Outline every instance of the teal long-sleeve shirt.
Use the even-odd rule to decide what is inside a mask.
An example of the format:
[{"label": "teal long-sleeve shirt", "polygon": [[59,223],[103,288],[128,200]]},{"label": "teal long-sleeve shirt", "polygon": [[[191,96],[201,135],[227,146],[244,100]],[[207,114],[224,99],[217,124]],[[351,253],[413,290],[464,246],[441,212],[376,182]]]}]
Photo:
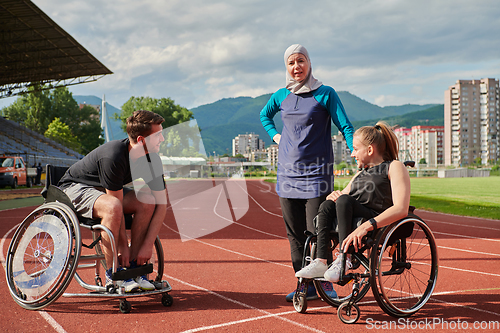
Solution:
[{"label": "teal long-sleeve shirt", "polygon": [[331,125],[332,121],[345,137],[348,147],[352,150],[352,138],[354,130],[346,114],[343,106],[335,90],[328,86],[323,85],[317,89],[308,93],[296,95],[283,88],[274,93],[260,114],[261,122],[272,139],[278,133],[273,118],[280,110],[283,123],[283,129],[279,145],[277,193],[282,197],[291,198],[313,198],[333,191],[333,153],[331,141]]}]

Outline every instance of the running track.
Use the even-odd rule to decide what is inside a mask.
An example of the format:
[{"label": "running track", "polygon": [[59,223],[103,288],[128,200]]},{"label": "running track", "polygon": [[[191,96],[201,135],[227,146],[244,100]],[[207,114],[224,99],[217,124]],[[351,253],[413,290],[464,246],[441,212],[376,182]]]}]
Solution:
[{"label": "running track", "polygon": [[[500,319],[500,221],[465,217],[420,211],[416,212],[429,224],[437,239],[440,261],[438,283],[432,298],[422,310],[407,320],[400,322],[382,312],[369,291],[360,304],[361,317],[357,324],[346,326],[336,317],[336,310],[319,300],[309,302],[307,314],[296,313],[292,305],[284,300],[285,295],[295,288],[296,283],[290,263],[288,242],[286,238],[278,198],[269,184],[258,180],[251,180],[241,189],[248,193],[248,213],[237,212],[241,207],[233,206],[234,213],[243,215],[238,221],[218,231],[196,239],[182,241],[174,217],[173,209],[193,211],[203,220],[221,220],[222,225],[227,222],[227,212],[220,195],[213,195],[209,201],[201,202],[190,197],[192,186],[212,186],[206,182],[180,182],[169,186],[170,209],[160,234],[165,253],[165,278],[173,287],[174,306],[168,308],[161,306],[160,297],[128,298],[132,305],[132,312],[124,315],[119,312],[117,299],[69,298],[62,297],[41,311],[25,311],[13,301],[6,286],[4,267],[0,276],[0,295],[3,304],[0,313],[0,329],[5,332],[270,332],[278,331],[289,332],[361,332],[375,328],[375,321],[397,328],[415,331],[447,331],[453,328],[484,328],[476,331],[498,331]],[[17,224],[35,208],[34,207],[0,211],[0,257],[3,266],[8,245]],[[83,292],[82,288],[74,280],[68,288],[69,292]]]}]

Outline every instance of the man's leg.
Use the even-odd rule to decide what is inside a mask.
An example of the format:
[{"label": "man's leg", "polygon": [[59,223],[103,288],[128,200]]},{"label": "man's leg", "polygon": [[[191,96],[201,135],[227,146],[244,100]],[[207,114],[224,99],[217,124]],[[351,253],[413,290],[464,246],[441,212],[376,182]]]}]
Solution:
[{"label": "man's leg", "polygon": [[[136,194],[133,190],[124,195],[124,210],[125,214],[134,214],[134,216],[131,228],[131,240],[130,259],[133,260],[137,258],[138,253],[144,244],[144,240],[147,233],[150,228],[158,229],[162,226],[152,226],[151,223],[156,206],[154,197],[147,191],[141,191]],[[153,244],[147,244],[144,246],[150,246],[152,250]],[[137,263],[141,265],[145,263]],[[157,222],[161,224],[161,221]]]},{"label": "man's leg", "polygon": [[[123,207],[119,199],[111,195],[103,194],[95,201],[92,214],[93,218],[101,218],[101,224],[109,229],[114,236],[117,248],[117,251],[122,252],[122,260],[126,260],[127,262],[122,262],[122,266],[128,266],[129,254],[129,250],[125,248],[128,244],[126,239],[123,239],[123,235],[121,235],[121,224],[124,223],[123,214]],[[112,268],[113,260],[113,256],[111,242],[106,232],[101,232],[102,240],[102,248],[108,268]]]}]

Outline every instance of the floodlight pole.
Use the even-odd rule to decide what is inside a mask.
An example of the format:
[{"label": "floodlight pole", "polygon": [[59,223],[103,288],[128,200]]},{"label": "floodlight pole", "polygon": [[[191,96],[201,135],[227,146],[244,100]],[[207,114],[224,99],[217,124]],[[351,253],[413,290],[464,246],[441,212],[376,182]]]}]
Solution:
[{"label": "floodlight pole", "polygon": [[104,136],[105,142],[109,142],[109,133],[107,121],[107,113],[106,106],[105,95],[103,94],[102,104],[101,119],[101,127],[104,131]]}]

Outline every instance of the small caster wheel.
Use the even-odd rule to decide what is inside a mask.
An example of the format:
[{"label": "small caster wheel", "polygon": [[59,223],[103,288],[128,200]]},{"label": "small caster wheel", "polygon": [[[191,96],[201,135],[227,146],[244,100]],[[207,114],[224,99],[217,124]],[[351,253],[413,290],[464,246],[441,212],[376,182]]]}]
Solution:
[{"label": "small caster wheel", "polygon": [[164,293],[162,296],[161,302],[163,306],[168,307],[172,306],[173,302],[173,297],[167,293]]},{"label": "small caster wheel", "polygon": [[112,284],[108,284],[106,287],[106,292],[111,294],[116,293],[116,289],[114,285]]},{"label": "small caster wheel", "polygon": [[307,299],[306,295],[301,294],[296,292],[293,297],[293,305],[295,310],[299,313],[305,313],[307,309]]},{"label": "small caster wheel", "polygon": [[360,317],[360,312],[359,308],[357,304],[351,304],[350,306],[348,301],[347,301],[343,303],[338,307],[337,314],[339,318],[343,323],[348,324],[352,324],[357,322]]},{"label": "small caster wheel", "polygon": [[124,299],[122,300],[120,300],[119,308],[122,313],[129,313],[131,310],[131,303]]},{"label": "small caster wheel", "polygon": [[95,280],[95,284],[98,286],[103,286],[102,281],[100,277],[95,277],[94,280]]}]

